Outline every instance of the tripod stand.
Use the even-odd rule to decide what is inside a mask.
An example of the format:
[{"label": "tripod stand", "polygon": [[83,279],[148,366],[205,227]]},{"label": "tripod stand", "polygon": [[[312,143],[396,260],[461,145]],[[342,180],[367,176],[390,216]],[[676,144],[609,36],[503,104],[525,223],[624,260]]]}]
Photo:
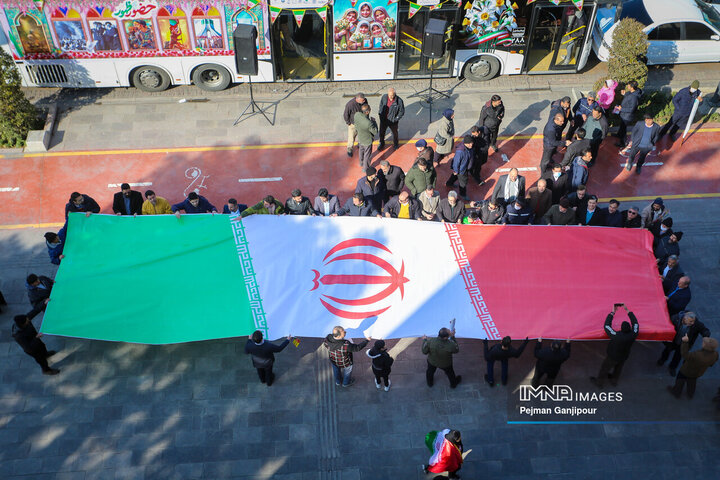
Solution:
[{"label": "tripod stand", "polygon": [[252,77],[248,74],[250,97],[250,102],[236,120],[233,125],[234,126],[246,119],[258,114],[262,114],[271,126],[275,123],[269,119],[268,115],[264,112],[271,106],[265,108],[261,108],[255,100],[253,94]]},{"label": "tripod stand", "polygon": [[440,98],[450,98],[450,96],[446,93],[433,88],[434,57],[425,57],[429,59],[430,67],[430,72],[429,87],[418,92],[412,95],[412,97],[424,97],[423,99],[429,106],[431,108],[434,101],[436,95]]}]

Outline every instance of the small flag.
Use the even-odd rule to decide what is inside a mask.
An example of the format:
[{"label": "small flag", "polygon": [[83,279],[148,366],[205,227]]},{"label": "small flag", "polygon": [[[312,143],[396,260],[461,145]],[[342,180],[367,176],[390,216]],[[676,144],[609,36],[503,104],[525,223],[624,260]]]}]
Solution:
[{"label": "small flag", "polygon": [[299,347],[300,343],[300,340],[298,338],[294,338],[292,341],[292,343],[296,348]]},{"label": "small flag", "polygon": [[389,6],[394,3],[396,3],[400,0],[388,0],[387,6]]},{"label": "small flag", "polygon": [[324,22],[326,22],[327,8],[327,6],[322,6],[324,7],[317,8],[316,11],[323,21]]},{"label": "small flag", "polygon": [[260,3],[259,0],[247,0],[247,7],[246,7],[248,10],[253,8],[259,4]]},{"label": "small flag", "polygon": [[305,10],[292,10],[292,12],[298,26],[299,27],[301,27],[302,21],[304,17],[305,13]]},{"label": "small flag", "polygon": [[537,0],[528,0],[527,2],[527,6],[528,5],[535,2]]},{"label": "small flag", "polygon": [[422,7],[416,3],[410,2],[409,1],[409,5],[408,18],[412,18]]},{"label": "small flag", "polygon": [[271,6],[269,6],[271,21],[271,23],[275,23],[274,22],[279,15],[282,9],[277,7]]},{"label": "small flag", "polygon": [[576,8],[581,9],[583,8],[583,0],[572,0]]},{"label": "small flag", "polygon": [[555,5],[558,5],[560,1],[561,0],[551,0],[549,1]]}]

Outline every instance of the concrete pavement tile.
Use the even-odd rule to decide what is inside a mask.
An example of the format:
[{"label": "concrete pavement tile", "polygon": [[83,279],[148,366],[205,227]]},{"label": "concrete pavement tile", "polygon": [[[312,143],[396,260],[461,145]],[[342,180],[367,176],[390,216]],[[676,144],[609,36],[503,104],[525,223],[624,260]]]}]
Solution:
[{"label": "concrete pavement tile", "polygon": [[183,464],[178,464],[174,466],[174,473],[180,478],[190,480],[199,479],[203,477],[203,463],[185,463]]},{"label": "concrete pavement tile", "polygon": [[261,432],[260,439],[263,441],[281,441],[289,439],[289,426],[265,426],[261,428]]},{"label": "concrete pavement tile", "polygon": [[124,467],[115,469],[115,480],[145,480],[145,467],[139,466],[135,466],[133,467]]}]

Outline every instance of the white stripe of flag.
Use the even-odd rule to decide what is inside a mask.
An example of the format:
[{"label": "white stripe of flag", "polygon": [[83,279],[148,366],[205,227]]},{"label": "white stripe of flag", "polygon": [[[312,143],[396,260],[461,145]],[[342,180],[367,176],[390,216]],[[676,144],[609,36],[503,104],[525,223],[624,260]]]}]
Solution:
[{"label": "white stripe of flag", "polygon": [[[128,184],[132,187],[137,187],[152,186],[152,182],[140,182],[136,183],[130,183]],[[107,188],[119,188],[122,184],[123,183],[109,183]]]},{"label": "white stripe of flag", "polygon": [[284,179],[281,177],[269,177],[265,178],[242,178],[238,179],[239,183],[260,182],[282,181]]},{"label": "white stripe of flag", "polygon": [[14,192],[19,191],[19,187],[0,187],[0,192]]}]

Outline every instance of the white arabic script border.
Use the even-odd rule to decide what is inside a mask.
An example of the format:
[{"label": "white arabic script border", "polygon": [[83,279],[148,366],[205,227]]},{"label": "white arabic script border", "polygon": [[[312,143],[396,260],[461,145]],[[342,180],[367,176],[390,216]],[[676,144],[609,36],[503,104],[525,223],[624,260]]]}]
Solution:
[{"label": "white arabic script border", "polygon": [[245,234],[245,230],[241,220],[238,218],[230,220],[237,252],[240,263],[243,271],[243,275],[251,311],[256,329],[262,331],[266,339],[268,335],[268,326],[260,294],[252,261],[249,253],[248,244]]}]

